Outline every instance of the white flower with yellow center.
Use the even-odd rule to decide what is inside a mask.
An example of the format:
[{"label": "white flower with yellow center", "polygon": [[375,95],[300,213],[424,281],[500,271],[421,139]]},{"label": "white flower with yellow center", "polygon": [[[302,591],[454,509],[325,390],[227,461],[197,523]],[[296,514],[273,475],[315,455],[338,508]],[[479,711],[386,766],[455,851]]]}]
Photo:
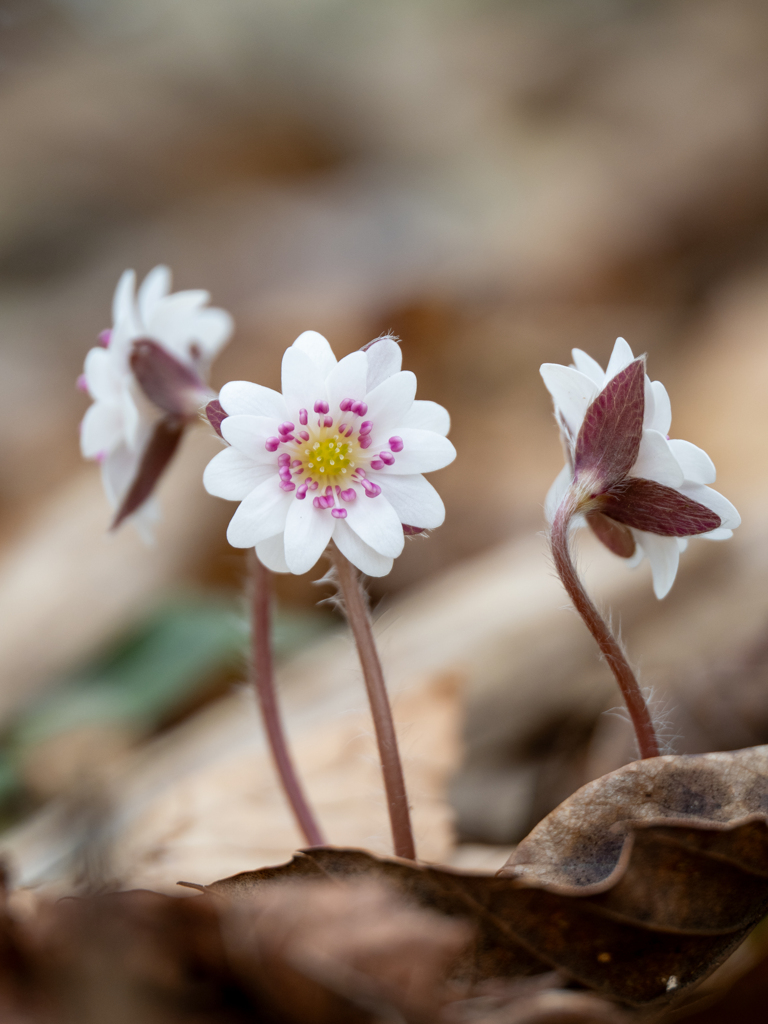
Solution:
[{"label": "white flower with yellow center", "polygon": [[228,528],[227,538],[234,547],[255,547],[259,559],[273,571],[300,574],[312,569],[331,539],[349,560],[370,577],[386,575],[404,546],[404,533],[441,526],[446,511],[438,493],[422,474],[442,468],[455,459],[455,449],[446,436],[450,423],[447,411],[436,403],[415,400],[416,375],[400,369],[402,352],[396,342],[386,337],[337,361],[325,337],[308,330],[285,353],[282,365],[282,394],[250,382],[227,383],[220,393],[220,432],[230,446],[213,459],[204,473],[204,485],[211,495],[241,502]]}]

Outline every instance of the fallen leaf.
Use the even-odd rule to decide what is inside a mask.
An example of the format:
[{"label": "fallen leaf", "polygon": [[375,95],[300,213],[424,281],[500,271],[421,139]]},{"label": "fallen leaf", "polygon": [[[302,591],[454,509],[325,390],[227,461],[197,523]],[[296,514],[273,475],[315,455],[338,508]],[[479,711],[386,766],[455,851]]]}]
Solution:
[{"label": "fallen leaf", "polygon": [[383,879],[420,907],[473,922],[475,939],[454,962],[452,978],[473,985],[490,978],[515,978],[557,969],[565,976],[609,998],[634,1006],[664,1006],[711,973],[768,912],[768,746],[728,753],[662,757],[632,763],[582,788],[543,820],[517,848],[498,876],[472,875],[440,867],[375,856],[361,850],[318,848],[299,852],[288,865],[239,874],[215,883],[208,890],[236,901],[268,893],[275,884],[298,878]]}]

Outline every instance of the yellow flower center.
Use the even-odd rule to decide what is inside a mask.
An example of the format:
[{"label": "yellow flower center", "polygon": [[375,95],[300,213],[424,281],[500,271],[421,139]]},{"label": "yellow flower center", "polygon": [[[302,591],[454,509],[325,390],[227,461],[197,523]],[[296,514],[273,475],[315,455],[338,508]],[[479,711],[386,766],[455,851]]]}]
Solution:
[{"label": "yellow flower center", "polygon": [[300,443],[297,455],[303,466],[307,477],[313,477],[319,481],[326,480],[349,475],[355,468],[358,444],[346,440],[336,433],[324,437],[325,430],[321,430],[319,436],[311,433],[309,441]]}]

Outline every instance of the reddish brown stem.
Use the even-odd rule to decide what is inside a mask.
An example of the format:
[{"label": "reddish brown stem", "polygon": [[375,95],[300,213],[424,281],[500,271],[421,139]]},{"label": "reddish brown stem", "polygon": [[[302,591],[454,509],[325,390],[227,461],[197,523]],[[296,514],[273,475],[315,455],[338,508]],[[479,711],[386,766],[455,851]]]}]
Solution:
[{"label": "reddish brown stem", "polygon": [[389,812],[395,855],[415,861],[415,846],[412,832],[409,807],[390,704],[374,639],[366,601],[357,570],[333,543],[328,550],[337,571],[340,589],[343,596],[347,618],[355,640],[371,709],[379,752]]},{"label": "reddish brown stem", "polygon": [[568,538],[569,523],[576,509],[573,495],[569,492],[555,514],[551,534],[551,546],[556,569],[561,580],[576,609],[594,638],[615,677],[625,701],[636,736],[641,759],[659,756],[660,752],[651,717],[637,680],[618,642],[590,599],[585,592],[571,559]]},{"label": "reddish brown stem", "polygon": [[294,816],[307,844],[312,847],[325,845],[325,840],[306,799],[289,752],[277,703],[274,681],[271,629],[271,573],[256,557],[255,552],[250,553],[252,586],[251,603],[252,668],[254,688],[258,699],[266,734],[276,771]]}]

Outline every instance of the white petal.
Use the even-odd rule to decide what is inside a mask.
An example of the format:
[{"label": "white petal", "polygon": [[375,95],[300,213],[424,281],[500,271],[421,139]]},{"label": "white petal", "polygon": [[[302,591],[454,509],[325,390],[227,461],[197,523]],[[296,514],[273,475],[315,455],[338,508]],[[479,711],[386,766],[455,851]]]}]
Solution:
[{"label": "white petal", "polygon": [[285,421],[288,414],[287,406],[283,397],[280,393],[264,386],[246,381],[232,381],[223,386],[218,399],[229,416],[243,414],[273,418],[276,422],[275,426]]},{"label": "white petal", "polygon": [[125,444],[121,444],[101,462],[101,473],[102,481],[108,501],[112,507],[116,508],[127,491],[134,479],[137,471],[141,453],[129,450]]},{"label": "white petal", "polygon": [[327,377],[326,381],[327,397],[330,407],[331,413],[335,414],[340,402],[347,397],[361,402],[366,395],[366,383],[368,368],[368,362],[365,352],[357,351],[345,357],[336,364]]},{"label": "white petal", "polygon": [[393,559],[381,554],[365,543],[347,524],[346,520],[337,520],[332,539],[343,555],[363,573],[371,577],[380,577],[388,574],[391,570],[393,563]]},{"label": "white petal", "polygon": [[651,566],[654,592],[657,598],[661,599],[667,595],[674,581],[678,568],[680,551],[677,542],[677,538],[671,537],[664,537],[638,530],[633,530],[636,539],[649,561]]},{"label": "white petal", "polygon": [[445,507],[436,489],[421,475],[396,476],[386,476],[382,475],[376,478],[382,488],[382,492],[395,510],[400,519],[401,523],[431,529],[438,527],[445,521]]},{"label": "white petal", "polygon": [[606,383],[612,379],[615,375],[628,366],[635,358],[629,345],[623,338],[619,337],[616,341],[609,362],[606,372]]},{"label": "white petal", "polygon": [[737,528],[741,522],[740,515],[732,504],[720,493],[709,487],[687,482],[679,488],[680,492],[710,509],[720,516],[721,521],[720,528],[731,529]]},{"label": "white petal", "polygon": [[221,423],[221,429],[224,439],[247,456],[257,462],[274,465],[277,473],[277,452],[268,452],[265,446],[267,438],[275,435],[276,426],[274,420],[268,417],[243,415],[227,416]]},{"label": "white petal", "polygon": [[385,337],[379,340],[368,349],[366,353],[368,361],[368,371],[366,389],[367,393],[373,390],[383,381],[401,370],[402,354],[399,344],[390,338]]},{"label": "white petal", "polygon": [[577,370],[559,364],[545,363],[540,368],[541,375],[558,411],[562,416],[574,439],[577,436],[583,422],[587,410],[599,393],[600,389],[590,378]]},{"label": "white petal", "polygon": [[[150,417],[142,414],[130,389],[125,388],[121,396],[120,405],[124,436],[128,447],[134,450],[139,448],[151,424]],[[153,410],[152,421],[160,417],[157,411]],[[149,403],[144,398],[144,407]]]},{"label": "white petal", "polygon": [[230,447],[221,451],[209,462],[204,471],[203,484],[209,494],[229,500],[241,501],[253,490],[276,473],[276,468],[272,466],[259,465],[236,449]]},{"label": "white petal", "polygon": [[285,560],[284,541],[284,534],[281,533],[258,543],[255,547],[256,553],[260,561],[269,569],[273,572],[280,573],[286,573],[290,572],[287,564]]},{"label": "white petal", "polygon": [[282,362],[282,392],[289,410],[305,408],[311,413],[316,401],[327,401],[327,394],[324,381],[325,376],[311,357],[294,345],[288,348],[284,354]]},{"label": "white petal", "polygon": [[81,426],[80,441],[82,455],[86,458],[91,459],[111,451],[123,440],[122,421],[119,408],[112,404],[97,402],[90,406],[85,415]]},{"label": "white petal", "polygon": [[169,294],[171,286],[171,273],[168,267],[163,265],[158,265],[148,273],[139,289],[137,298],[140,317],[145,326],[149,325],[153,311],[158,302]]},{"label": "white petal", "polygon": [[573,479],[573,473],[569,465],[566,464],[555,479],[548,491],[545,501],[544,509],[546,518],[549,523],[553,522],[554,516],[562,501]]},{"label": "white petal", "polygon": [[704,539],[718,541],[729,539],[733,537],[733,530],[721,527],[703,534],[697,536],[697,539]]},{"label": "white petal", "polygon": [[444,436],[448,434],[450,427],[450,417],[448,411],[437,403],[430,401],[416,400],[401,422],[403,426],[433,431]]},{"label": "white petal", "polygon": [[599,363],[582,350],[575,348],[572,351],[572,357],[576,369],[595,383],[600,390],[605,386],[606,380],[606,375]]},{"label": "white petal", "polygon": [[671,405],[669,397],[665,387],[660,381],[654,381],[651,383],[654,399],[654,410],[653,423],[646,424],[664,435],[668,437],[671,427]]},{"label": "white petal", "polygon": [[136,319],[134,300],[135,284],[135,272],[127,269],[121,276],[114,294],[112,308],[113,321],[116,325],[120,321],[130,321],[135,323]]},{"label": "white petal", "polygon": [[397,436],[402,439],[404,446],[403,450],[395,455],[395,463],[383,472],[387,475],[405,475],[432,472],[442,468],[451,463],[456,458],[456,451],[452,443],[446,438],[431,431],[412,428],[399,428]]},{"label": "white petal", "polygon": [[415,375],[409,371],[399,371],[386,379],[366,395],[365,401],[369,407],[365,417],[373,422],[375,431],[385,431],[390,427],[399,426],[413,405],[417,384]]},{"label": "white petal", "polygon": [[683,472],[665,437],[656,431],[643,429],[638,457],[629,475],[654,481],[672,488],[677,488],[682,485],[684,477]]},{"label": "white petal", "polygon": [[261,541],[273,536],[284,529],[292,492],[284,492],[279,486],[279,479],[276,473],[272,478],[259,485],[241,503],[230,522],[227,532],[227,539],[233,547],[243,548],[254,547]]},{"label": "white petal", "polygon": [[700,484],[709,484],[714,483],[716,476],[715,466],[709,456],[701,449],[689,442],[678,439],[671,439],[668,443],[671,450],[679,464],[687,481]]},{"label": "white petal", "polygon": [[211,360],[229,339],[234,328],[234,322],[230,314],[226,311],[217,307],[201,309],[196,313],[194,319],[190,321],[189,332],[189,343],[196,342],[206,360]]},{"label": "white petal", "polygon": [[329,343],[326,338],[317,332],[309,330],[304,332],[296,339],[291,347],[306,354],[316,365],[320,374],[323,379],[331,372],[336,364],[336,358]]},{"label": "white petal", "polygon": [[363,541],[381,554],[388,557],[396,557],[402,552],[404,544],[404,536],[400,519],[392,506],[383,493],[373,498],[362,496],[352,503],[345,505],[348,514],[346,522]]},{"label": "white petal", "polygon": [[87,353],[84,365],[84,373],[89,392],[94,399],[104,401],[117,401],[120,396],[121,389],[130,378],[127,372],[109,350],[101,347],[94,347]]},{"label": "white petal", "polygon": [[286,563],[292,573],[299,575],[309,571],[319,559],[330,540],[336,522],[329,509],[318,509],[313,506],[311,494],[303,500],[294,499],[290,504],[286,521],[284,538]]}]

